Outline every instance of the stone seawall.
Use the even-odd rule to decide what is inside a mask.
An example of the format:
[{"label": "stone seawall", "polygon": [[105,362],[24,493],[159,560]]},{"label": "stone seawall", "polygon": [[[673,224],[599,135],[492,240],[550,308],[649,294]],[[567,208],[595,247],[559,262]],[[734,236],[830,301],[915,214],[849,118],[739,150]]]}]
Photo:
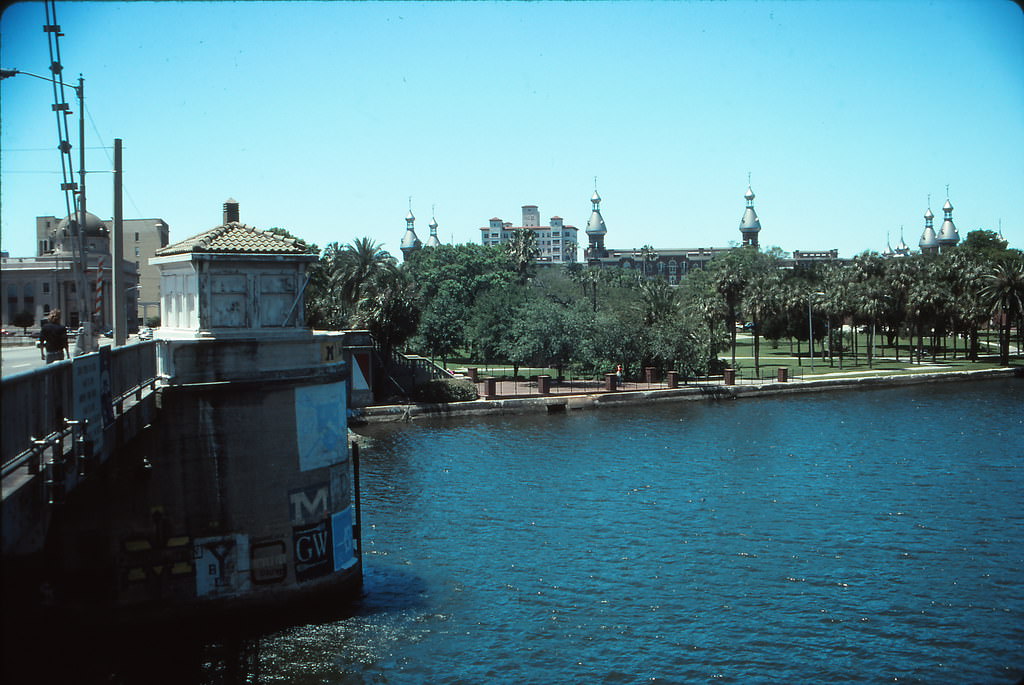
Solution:
[{"label": "stone seawall", "polygon": [[852,378],[841,378],[728,386],[715,384],[655,390],[607,392],[585,394],[536,396],[524,398],[495,399],[443,404],[418,404],[375,406],[350,410],[349,426],[357,426],[376,423],[409,421],[416,418],[461,416],[539,412],[558,413],[568,410],[595,409],[605,406],[623,406],[665,401],[694,400],[726,400],[787,394],[878,388],[930,383],[962,381],[1017,377],[1024,377],[1024,368],[1002,368],[971,371],[955,371]]}]

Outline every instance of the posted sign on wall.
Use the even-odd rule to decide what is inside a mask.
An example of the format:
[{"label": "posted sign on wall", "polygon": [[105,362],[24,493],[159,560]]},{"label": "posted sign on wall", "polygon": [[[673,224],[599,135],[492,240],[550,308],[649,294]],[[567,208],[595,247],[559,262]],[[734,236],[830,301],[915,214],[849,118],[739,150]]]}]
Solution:
[{"label": "posted sign on wall", "polygon": [[101,363],[99,354],[88,354],[73,359],[72,368],[74,401],[73,410],[73,419],[88,421],[86,436],[93,444],[93,454],[103,455],[103,409],[102,405],[103,387],[101,375]]}]

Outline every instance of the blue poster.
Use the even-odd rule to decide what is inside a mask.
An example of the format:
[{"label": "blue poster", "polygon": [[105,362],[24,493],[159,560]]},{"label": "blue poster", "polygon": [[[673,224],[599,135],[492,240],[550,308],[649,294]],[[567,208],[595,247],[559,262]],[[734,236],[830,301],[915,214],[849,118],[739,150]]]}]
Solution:
[{"label": "blue poster", "polygon": [[357,561],[353,531],[353,512],[352,507],[348,507],[342,511],[332,515],[332,527],[334,562],[333,567],[335,572],[352,567]]}]

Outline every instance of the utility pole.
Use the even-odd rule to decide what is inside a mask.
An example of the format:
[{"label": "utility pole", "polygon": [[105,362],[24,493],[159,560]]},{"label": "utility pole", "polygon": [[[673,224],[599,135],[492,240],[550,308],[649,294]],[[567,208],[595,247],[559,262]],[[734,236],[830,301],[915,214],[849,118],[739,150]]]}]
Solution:
[{"label": "utility pole", "polygon": [[127,339],[127,313],[126,309],[127,291],[123,272],[121,267],[123,252],[123,218],[122,195],[122,140],[117,137],[114,141],[114,219],[113,234],[111,242],[112,294],[112,306],[114,338],[114,346],[121,346],[125,344]]}]

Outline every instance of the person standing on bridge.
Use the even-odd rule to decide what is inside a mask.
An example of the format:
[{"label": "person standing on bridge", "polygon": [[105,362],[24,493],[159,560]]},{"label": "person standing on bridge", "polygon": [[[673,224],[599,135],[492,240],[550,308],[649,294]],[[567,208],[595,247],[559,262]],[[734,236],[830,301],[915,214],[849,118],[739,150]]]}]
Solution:
[{"label": "person standing on bridge", "polygon": [[42,325],[40,336],[40,345],[42,357],[47,364],[64,359],[68,352],[68,342],[67,331],[61,323],[61,312],[58,308],[49,313],[47,322]]}]

